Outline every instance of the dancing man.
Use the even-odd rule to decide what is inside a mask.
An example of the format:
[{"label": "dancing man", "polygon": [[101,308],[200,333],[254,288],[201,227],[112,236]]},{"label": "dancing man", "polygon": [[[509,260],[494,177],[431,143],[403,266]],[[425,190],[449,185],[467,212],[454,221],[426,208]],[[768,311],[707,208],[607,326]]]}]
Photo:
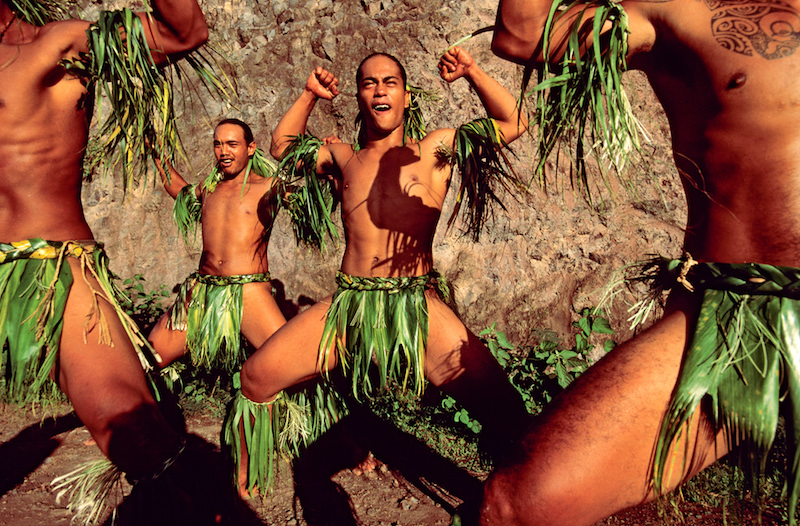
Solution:
[{"label": "dancing man", "polygon": [[[95,82],[131,80],[112,77],[95,77],[91,67],[104,67],[96,52],[97,38],[125,39],[134,50],[142,51],[146,67],[152,67],[147,48],[158,65],[177,59],[206,42],[208,33],[204,16],[195,0],[153,0],[151,12],[131,17],[125,29],[73,19],[33,25],[26,19],[42,5],[21,0],[1,0],[0,5],[0,160],[0,335],[6,395],[21,401],[47,389],[48,376],[61,388],[102,452],[132,481],[165,481],[153,494],[161,494],[161,505],[151,509],[153,517],[141,519],[140,523],[205,524],[219,519],[210,501],[177,499],[164,488],[181,486],[163,480],[185,469],[184,436],[167,423],[152,398],[137,351],[147,344],[115,299],[115,290],[102,245],[96,242],[83,214],[80,195],[84,157],[92,115]],[[104,20],[116,20],[117,13],[103,13]]]},{"label": "dancing man", "polygon": [[[273,452],[285,413],[291,413],[286,389],[340,367],[353,397],[362,400],[390,381],[420,395],[427,380],[453,396],[485,425],[485,430],[506,437],[528,417],[523,404],[492,354],[465,326],[451,308],[447,281],[433,269],[432,241],[451,178],[453,156],[471,157],[462,148],[469,130],[483,129],[486,141],[473,150],[491,157],[502,144],[511,142],[526,130],[526,121],[518,112],[515,98],[497,82],[487,75],[462,48],[454,47],[439,62],[441,77],[450,83],[464,76],[476,91],[491,118],[457,129],[437,129],[419,140],[412,137],[408,127],[411,98],[404,69],[396,58],[379,52],[364,59],[355,76],[362,129],[357,144],[326,144],[302,158],[313,179],[330,179],[341,203],[346,243],[341,269],[337,276],[338,291],[292,319],[246,361],[241,372],[242,388],[224,429],[224,440],[232,446],[241,492],[265,487],[271,481]],[[332,100],[338,93],[338,79],[320,66],[310,74],[304,90],[274,130],[271,153],[292,168],[298,165],[295,152],[317,99]],[[378,380],[369,372],[376,363]],[[469,169],[460,165],[462,179]]]},{"label": "dancing man", "polygon": [[220,366],[231,372],[239,369],[245,357],[240,341],[242,334],[255,349],[259,347],[286,321],[272,295],[267,255],[268,244],[274,219],[279,208],[283,184],[273,175],[274,169],[261,157],[249,125],[237,119],[224,119],[215,127],[213,143],[217,166],[202,184],[188,184],[170,164],[166,172],[159,161],[157,166],[168,193],[176,200],[175,215],[185,239],[201,223],[203,248],[198,271],[194,273],[181,285],[176,302],[159,320],[148,338],[161,358],[163,367],[188,351],[193,364],[205,367]]},{"label": "dancing man", "polygon": [[[800,116],[800,86],[793,72],[800,64],[800,15],[796,1],[738,3],[690,0],[575,4],[560,10],[549,0],[501,0],[492,48],[499,56],[554,71],[564,58],[587,62],[618,54],[619,66],[641,69],[647,76],[670,122],[675,164],[682,179],[688,203],[688,218],[681,260],[653,259],[649,269],[661,287],[672,288],[663,317],[651,328],[617,348],[591,368],[547,408],[523,440],[519,458],[495,472],[488,481],[482,512],[483,525],[591,524],[622,509],[642,503],[671,490],[741,444],[753,455],[758,472],[775,435],[781,398],[794,422],[800,417],[800,362],[797,357],[800,265],[800,200],[797,195],[800,182],[800,137],[796,125]],[[793,524],[798,492],[798,451],[795,445],[789,479],[789,515]]]}]

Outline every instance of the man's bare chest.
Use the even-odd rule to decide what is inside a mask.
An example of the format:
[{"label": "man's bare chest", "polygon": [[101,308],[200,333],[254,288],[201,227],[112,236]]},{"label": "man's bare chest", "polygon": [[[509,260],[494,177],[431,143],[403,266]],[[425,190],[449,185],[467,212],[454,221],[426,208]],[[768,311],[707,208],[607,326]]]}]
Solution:
[{"label": "man's bare chest", "polygon": [[62,56],[48,47],[31,44],[17,46],[0,44],[0,108],[24,108],[29,113],[52,100],[56,103],[63,104],[73,101],[77,103],[87,96],[87,88],[79,79],[68,73],[60,62]]},{"label": "man's bare chest", "polygon": [[736,54],[746,56],[761,57],[767,60],[776,60],[794,55],[800,45],[800,13],[794,3],[785,1],[700,0],[709,13],[711,18],[708,22],[710,35],[719,46]]}]

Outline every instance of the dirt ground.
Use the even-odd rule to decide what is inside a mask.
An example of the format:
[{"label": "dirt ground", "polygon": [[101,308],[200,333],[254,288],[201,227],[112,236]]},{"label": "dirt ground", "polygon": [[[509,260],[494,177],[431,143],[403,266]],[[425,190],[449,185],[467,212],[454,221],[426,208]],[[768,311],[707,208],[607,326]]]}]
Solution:
[{"label": "dirt ground", "polygon": [[[368,422],[369,430],[354,428],[333,437],[318,450],[311,449],[301,462],[296,463],[293,470],[288,462],[281,462],[275,490],[273,496],[256,498],[241,506],[237,522],[244,525],[262,524],[296,526],[340,525],[389,526],[448,526],[455,508],[479,490],[482,476],[465,472],[447,460],[437,456],[409,437],[403,436],[378,422]],[[42,419],[42,415],[13,406],[0,405],[0,526],[68,526],[72,515],[57,501],[49,483],[55,477],[68,472],[87,460],[100,458],[99,450],[89,442],[90,435],[66,406],[59,411],[60,417]],[[655,505],[640,506],[603,521],[597,526],[618,526],[677,524],[696,526],[755,523],[752,513],[746,511],[744,517],[732,518],[720,510],[682,502],[667,518],[660,516]],[[187,426],[195,441],[205,444],[218,455],[220,418],[201,414],[188,418]],[[335,455],[331,451],[353,451],[351,438],[356,435],[370,438],[370,447],[382,462],[374,472],[356,476],[350,468],[357,461],[358,453]],[[781,524],[777,517],[764,516],[763,523],[767,526]]]}]

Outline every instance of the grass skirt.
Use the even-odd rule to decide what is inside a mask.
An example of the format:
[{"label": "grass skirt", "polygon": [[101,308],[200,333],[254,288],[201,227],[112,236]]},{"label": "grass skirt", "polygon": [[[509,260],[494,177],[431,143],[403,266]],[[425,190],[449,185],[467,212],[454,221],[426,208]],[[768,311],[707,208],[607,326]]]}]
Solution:
[{"label": "grass skirt", "polygon": [[243,284],[257,282],[261,283],[270,281],[270,275],[266,273],[230,276],[203,275],[193,272],[179,289],[175,303],[170,307],[166,327],[171,330],[181,330],[187,332],[186,346],[193,364],[207,369],[219,366],[230,372],[238,370],[245,358],[240,335],[243,306]]},{"label": "grass skirt", "polygon": [[316,382],[309,387],[293,393],[282,391],[275,400],[263,403],[253,402],[239,392],[234,399],[223,426],[221,442],[229,450],[234,464],[234,484],[238,484],[238,480],[243,450],[248,453],[246,490],[252,494],[255,488],[271,492],[278,455],[292,459],[304,448],[315,441],[334,424],[349,413],[345,402],[334,388],[323,382]]},{"label": "grass skirt", "polygon": [[428,314],[425,290],[433,287],[446,303],[452,304],[449,283],[435,270],[426,275],[411,277],[369,278],[337,273],[336,279],[339,286],[329,308],[321,342],[318,363],[320,370],[328,370],[329,350],[335,350],[339,365],[350,382],[353,396],[358,400],[371,397],[375,390],[369,373],[374,363],[378,369],[378,389],[384,389],[389,381],[398,384],[403,392],[410,390],[420,397],[425,389],[425,353],[428,334]]},{"label": "grass skirt", "polygon": [[786,431],[794,439],[789,454],[791,461],[788,479],[790,524],[795,524],[794,513],[798,499],[800,476],[800,324],[800,269],[759,264],[698,263],[689,257],[682,260],[655,259],[645,264],[642,280],[652,280],[658,293],[678,282],[688,289],[703,294],[703,301],[694,332],[687,348],[682,369],[661,429],[654,457],[654,486],[659,492],[668,476],[667,457],[675,448],[674,443],[686,430],[687,423],[704,397],[711,400],[710,420],[717,430],[723,429],[729,445],[742,445],[741,456],[753,473],[753,490],[757,490],[758,475],[764,471],[767,454],[776,436],[779,412],[783,411],[791,428]]},{"label": "grass skirt", "polygon": [[[78,258],[84,271],[84,279],[94,291],[94,303],[86,319],[84,339],[90,330],[99,325],[99,343],[113,346],[107,319],[99,308],[99,301],[106,301],[112,305],[131,342],[139,355],[145,370],[149,370],[153,359],[152,351],[136,325],[122,309],[121,305],[129,301],[113,282],[113,275],[108,268],[108,258],[99,243],[55,242],[36,238],[12,243],[0,243],[0,349],[4,381],[0,392],[12,401],[36,400],[55,393],[53,386],[47,379],[56,364],[63,325],[63,316],[70,289],[74,280],[70,265],[65,262],[65,257]],[[99,289],[88,282],[88,275],[93,277],[101,284]]]}]

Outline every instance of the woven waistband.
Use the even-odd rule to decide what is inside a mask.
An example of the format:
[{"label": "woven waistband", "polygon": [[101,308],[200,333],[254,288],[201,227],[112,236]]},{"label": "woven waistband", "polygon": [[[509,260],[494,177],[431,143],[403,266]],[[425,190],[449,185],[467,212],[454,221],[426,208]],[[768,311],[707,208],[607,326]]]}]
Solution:
[{"label": "woven waistband", "polygon": [[97,250],[102,250],[102,244],[92,240],[70,241],[47,241],[40,238],[33,238],[24,240],[7,243],[0,242],[0,263],[5,263],[28,259],[57,259],[61,256],[80,257],[85,254],[89,254]]},{"label": "woven waistband", "polygon": [[742,294],[757,295],[769,295],[796,299],[800,299],[800,269],[796,268],[753,263],[716,263],[708,262],[698,263],[688,256],[679,260],[664,260],[663,264],[673,272],[677,272],[677,281],[690,291],[695,288],[721,290]]},{"label": "woven waistband", "polygon": [[397,291],[405,289],[435,287],[438,280],[442,278],[437,271],[433,270],[427,274],[419,276],[379,277],[354,276],[339,271],[336,275],[336,283],[341,288],[353,290],[372,291]]},{"label": "woven waistband", "polygon": [[235,275],[225,276],[194,273],[191,277],[200,283],[221,286],[246,284],[256,282],[269,282],[271,279],[269,273],[262,273],[242,275]]}]

